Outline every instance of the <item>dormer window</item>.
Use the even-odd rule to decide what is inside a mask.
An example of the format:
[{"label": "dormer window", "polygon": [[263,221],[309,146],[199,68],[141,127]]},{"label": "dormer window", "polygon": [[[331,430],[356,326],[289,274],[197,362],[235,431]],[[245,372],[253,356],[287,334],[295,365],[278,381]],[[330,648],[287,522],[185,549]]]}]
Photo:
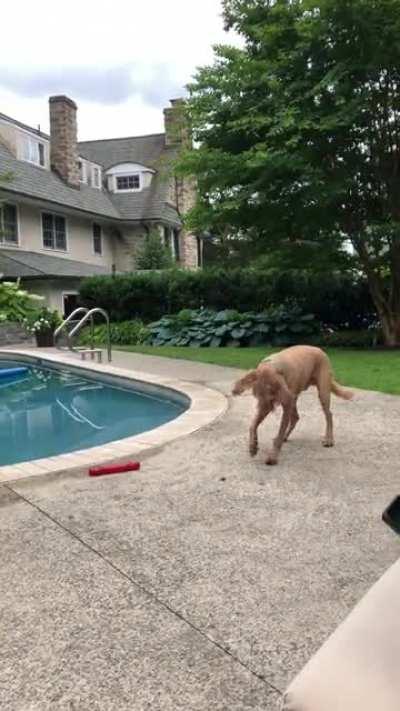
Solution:
[{"label": "dormer window", "polygon": [[107,186],[110,192],[126,193],[133,192],[139,192],[147,189],[150,187],[153,175],[155,174],[155,170],[147,166],[137,163],[127,163],[115,164],[106,171]]},{"label": "dormer window", "polygon": [[79,177],[80,183],[83,183],[97,189],[101,189],[102,185],[102,174],[101,167],[86,160],[82,158],[78,158]]},{"label": "dormer window", "polygon": [[93,167],[92,172],[92,186],[98,189],[102,188],[101,187],[101,169],[97,167]]},{"label": "dormer window", "polygon": [[78,161],[79,173],[79,179],[81,183],[86,183],[87,181],[86,163],[84,161],[80,160]]},{"label": "dormer window", "polygon": [[116,178],[116,187],[117,191],[127,191],[140,190],[141,186],[140,185],[140,174],[132,174],[134,175],[118,176]]},{"label": "dormer window", "polygon": [[41,142],[34,138],[30,136],[24,136],[22,143],[22,159],[29,162],[45,167],[45,145]]}]

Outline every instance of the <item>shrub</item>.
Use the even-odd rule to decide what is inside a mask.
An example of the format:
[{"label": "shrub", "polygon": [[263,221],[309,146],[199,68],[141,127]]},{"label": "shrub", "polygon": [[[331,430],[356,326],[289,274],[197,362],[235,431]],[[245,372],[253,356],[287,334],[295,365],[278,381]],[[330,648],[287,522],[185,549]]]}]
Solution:
[{"label": "shrub", "polygon": [[[111,344],[115,345],[137,345],[142,343],[148,338],[149,332],[141,321],[130,321],[126,322],[116,323],[110,325]],[[100,346],[106,343],[107,339],[107,326],[102,324],[94,327],[93,342],[95,346]],[[79,342],[83,345],[89,345],[91,340],[90,332],[90,328],[86,328],[81,334]]]},{"label": "shrub", "polygon": [[193,271],[185,270],[167,270],[159,272],[136,273],[111,277],[93,277],[84,281],[81,286],[81,302],[89,307],[100,306],[108,311],[112,320],[122,321],[139,318],[146,322],[157,320],[166,314],[175,314],[185,308],[194,309],[204,308],[218,310],[234,309],[240,312],[261,312],[267,308],[284,304],[289,299],[297,299],[305,313],[313,313],[317,320],[335,329],[353,329],[366,328],[375,317],[373,308],[366,283],[360,278],[356,278],[349,274],[316,275],[302,271],[279,272],[275,270],[260,270],[247,268],[231,270],[215,269]]},{"label": "shrub", "polygon": [[309,342],[322,347],[332,347],[365,348],[369,348],[374,347],[380,343],[379,334],[373,330],[363,329],[365,330],[352,330],[324,331]]},{"label": "shrub", "polygon": [[42,307],[41,309],[33,311],[24,321],[28,332],[32,334],[38,334],[52,332],[61,324],[61,317],[57,311],[52,311],[45,307]]},{"label": "shrub", "polygon": [[37,301],[43,301],[43,297],[31,294],[20,288],[20,282],[10,282],[4,281],[0,283],[0,321],[8,321],[21,323],[30,315],[37,310]]},{"label": "shrub", "polygon": [[140,270],[153,270],[171,268],[173,264],[171,251],[163,244],[160,234],[157,230],[152,230],[147,236],[144,242],[144,244],[137,256],[137,268]]},{"label": "shrub", "polygon": [[313,315],[309,314],[304,314],[297,305],[274,308],[261,313],[242,313],[232,310],[226,310],[215,312],[208,310],[184,310],[175,315],[167,316],[148,326],[149,334],[147,342],[155,346],[165,345],[178,346],[214,347],[227,346],[254,346],[263,344],[280,345],[290,345],[309,338],[315,334],[319,326]]}]

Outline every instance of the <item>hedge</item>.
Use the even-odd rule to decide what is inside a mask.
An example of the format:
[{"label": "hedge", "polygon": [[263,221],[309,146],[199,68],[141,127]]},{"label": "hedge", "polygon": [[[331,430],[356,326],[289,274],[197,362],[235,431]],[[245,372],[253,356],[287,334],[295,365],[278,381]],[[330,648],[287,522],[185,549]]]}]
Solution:
[{"label": "hedge", "polygon": [[272,306],[278,306],[291,300],[296,301],[305,313],[313,313],[318,321],[329,327],[354,329],[365,328],[376,318],[367,285],[364,280],[345,274],[316,275],[302,271],[264,271],[246,268],[233,270],[215,269],[194,271],[174,270],[135,273],[124,275],[92,277],[83,281],[80,292],[81,302],[89,307],[98,306],[105,308],[109,313],[112,321],[125,321],[138,318],[146,323],[157,320],[165,315],[177,313],[183,309],[196,309],[203,307],[218,310],[232,309],[242,312],[261,312]]},{"label": "hedge", "polygon": [[[142,322],[137,320],[115,323],[111,323],[110,330],[111,343],[115,346],[120,345],[136,345],[144,343],[149,338],[149,332]],[[107,326],[104,324],[94,326],[93,337],[93,346],[101,346],[107,343]],[[92,336],[90,326],[81,331],[79,341],[81,345],[87,345],[91,344]]]}]

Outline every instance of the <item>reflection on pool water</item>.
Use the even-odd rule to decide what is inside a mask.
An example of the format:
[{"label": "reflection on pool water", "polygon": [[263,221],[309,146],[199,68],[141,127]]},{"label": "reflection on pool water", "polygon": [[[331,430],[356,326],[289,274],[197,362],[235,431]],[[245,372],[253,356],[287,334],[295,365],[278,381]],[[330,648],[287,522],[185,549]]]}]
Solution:
[{"label": "reflection on pool water", "polygon": [[[150,430],[175,418],[188,408],[163,396],[151,396],[131,389],[107,384],[97,380],[86,378],[72,371],[47,368],[29,364],[27,372],[14,377],[0,378],[0,465],[10,464],[47,457],[92,447]],[[22,366],[26,364],[0,360],[0,369]]]}]

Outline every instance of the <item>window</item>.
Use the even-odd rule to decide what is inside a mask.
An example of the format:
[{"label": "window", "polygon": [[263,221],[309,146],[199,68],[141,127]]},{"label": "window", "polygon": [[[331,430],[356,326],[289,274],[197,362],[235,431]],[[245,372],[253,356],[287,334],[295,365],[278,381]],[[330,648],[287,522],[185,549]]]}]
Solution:
[{"label": "window", "polygon": [[164,227],[163,231],[164,233],[164,246],[170,250],[171,250],[171,245],[170,228],[165,226]]},{"label": "window", "polygon": [[93,167],[92,176],[92,183],[93,187],[97,188],[101,188],[101,172],[100,168],[96,167]]},{"label": "window", "polygon": [[29,136],[25,136],[23,140],[22,147],[22,159],[35,164],[45,167],[45,148],[44,144],[34,138]]},{"label": "window", "polygon": [[175,229],[173,231],[173,243],[175,260],[178,261],[180,260],[180,249],[179,234],[179,230]]},{"label": "window", "polygon": [[38,147],[39,163],[42,168],[45,164],[45,155],[44,144],[42,143],[38,143]]},{"label": "window", "polygon": [[80,182],[85,183],[87,182],[86,168],[86,164],[81,160],[78,161],[79,174],[79,178]]},{"label": "window", "polygon": [[43,244],[44,248],[62,251],[66,251],[67,247],[66,236],[66,221],[64,217],[59,215],[55,215],[50,213],[42,213],[42,224]]},{"label": "window", "polygon": [[0,203],[0,244],[5,244],[18,245],[18,233],[17,210],[15,205],[4,203]]},{"label": "window", "polygon": [[101,226],[97,224],[93,224],[93,248],[94,254],[98,255],[102,255],[102,235]]},{"label": "window", "polygon": [[110,192],[136,192],[148,189],[150,187],[155,170],[139,163],[130,162],[116,164],[106,170],[107,185]]},{"label": "window", "polygon": [[197,265],[198,267],[202,267],[202,241],[200,237],[198,236],[196,237],[197,245]]},{"label": "window", "polygon": [[120,191],[136,190],[140,190],[140,174],[133,174],[135,175],[121,176],[116,176],[116,182],[117,190]]}]

